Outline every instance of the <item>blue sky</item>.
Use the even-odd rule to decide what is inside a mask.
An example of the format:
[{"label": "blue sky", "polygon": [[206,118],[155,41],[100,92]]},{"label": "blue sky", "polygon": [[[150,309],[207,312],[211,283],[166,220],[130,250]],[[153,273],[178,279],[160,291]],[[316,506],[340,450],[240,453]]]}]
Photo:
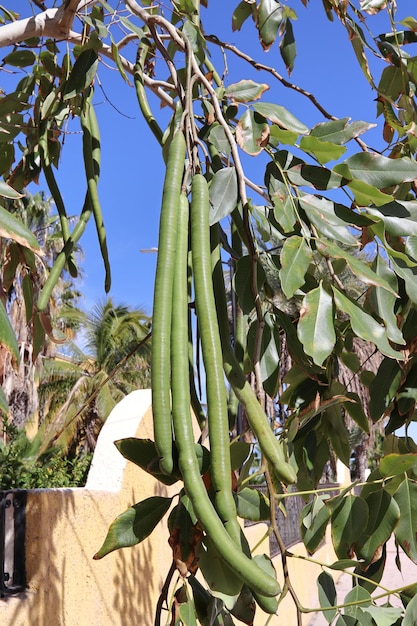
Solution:
[{"label": "blue sky", "polygon": [[[112,286],[110,294],[115,302],[144,307],[151,314],[156,255],[139,251],[157,246],[159,213],[164,170],[159,146],[141,117],[134,90],[126,84],[116,70],[100,67],[98,76],[102,89],[96,85],[95,102],[101,132],[102,162],[99,190],[107,233],[112,272]],[[291,4],[300,18],[293,24],[297,45],[297,57],[291,81],[312,92],[329,112],[337,116],[376,122],[376,106],[371,89],[360,70],[345,31],[336,19],[332,24],[327,20],[320,1],[312,0],[306,9],[299,0],[292,0]],[[205,30],[237,46],[258,60],[277,69],[284,77],[288,78],[276,44],[268,53],[263,52],[253,25],[249,19],[240,32],[231,33],[231,17],[237,2],[209,0],[209,10],[201,10]],[[271,86],[262,99],[283,105],[310,127],[324,120],[307,99],[284,87],[269,75],[259,73],[228,53],[229,74],[226,81],[232,83],[248,77]],[[77,124],[71,124],[65,143],[57,176],[69,214],[78,215],[81,209],[86,189],[81,150],[81,137]],[[81,288],[84,294],[84,307],[91,308],[98,299],[104,298],[104,273],[93,225],[90,224],[81,242],[85,255],[83,263],[84,276]],[[250,177],[261,182],[265,158],[249,157],[244,160],[250,170]],[[377,146],[380,140],[381,128],[365,134],[364,140],[371,146]],[[384,32],[381,16],[368,17],[370,27],[375,33]],[[161,125],[168,120],[168,110],[160,111],[159,103],[151,98],[157,116],[161,115]],[[23,16],[27,15],[27,2],[20,0],[12,4]],[[218,49],[213,59],[220,60],[220,70],[224,69]],[[3,77],[0,73],[0,86],[4,85]],[[37,187],[31,186],[30,191],[35,192]]]}]

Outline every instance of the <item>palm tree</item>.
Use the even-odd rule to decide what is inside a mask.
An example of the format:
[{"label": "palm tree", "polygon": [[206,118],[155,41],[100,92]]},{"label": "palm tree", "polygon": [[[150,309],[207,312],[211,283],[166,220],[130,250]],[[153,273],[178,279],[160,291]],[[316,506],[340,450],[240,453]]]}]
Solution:
[{"label": "palm tree", "polygon": [[72,311],[79,321],[79,335],[83,340],[84,346],[82,350],[74,345],[70,358],[58,354],[53,359],[45,359],[39,389],[42,422],[40,427],[44,449],[53,444],[60,445],[67,454],[76,455],[81,449],[86,452],[94,449],[99,430],[113,408],[126,394],[135,389],[148,387],[150,383],[150,345],[148,340],[150,335],[150,319],[141,308],[132,309],[122,304],[117,305],[109,298],[95,306],[89,314],[82,314],[78,311]]},{"label": "palm tree", "polygon": [[[37,371],[41,365],[41,357],[56,353],[56,345],[45,336],[43,331],[36,322],[34,312],[37,295],[45,281],[47,274],[62,246],[62,239],[59,218],[52,214],[53,203],[40,193],[33,196],[29,194],[18,200],[1,199],[4,207],[17,218],[35,235],[43,254],[42,258],[23,246],[19,242],[5,238],[0,238],[0,272],[1,296],[16,336],[20,354],[20,362],[18,368],[12,361],[11,355],[4,350],[0,354],[1,367],[0,376],[0,383],[5,393],[10,410],[10,419],[15,426],[23,427],[27,421],[36,415],[38,408],[37,383]],[[75,290],[73,280],[66,271],[56,286],[48,313],[51,318],[57,317],[59,307],[63,301],[75,302],[80,294]],[[64,325],[57,320],[58,327],[66,332]]]}]

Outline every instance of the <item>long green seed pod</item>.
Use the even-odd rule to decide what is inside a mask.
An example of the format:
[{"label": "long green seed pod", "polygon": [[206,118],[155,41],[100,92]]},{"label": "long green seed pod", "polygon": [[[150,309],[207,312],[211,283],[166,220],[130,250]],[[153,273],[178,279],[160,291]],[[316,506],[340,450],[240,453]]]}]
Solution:
[{"label": "long green seed pod", "polygon": [[91,89],[90,94],[86,100],[83,108],[81,112],[80,119],[83,132],[83,156],[89,194],[101,253],[105,269],[105,289],[107,293],[110,289],[111,283],[111,275],[106,235],[98,192],[97,186],[99,174],[99,159],[95,158],[95,154],[100,154],[100,135],[97,120],[92,103],[92,98],[93,90]]},{"label": "long green seed pod", "polygon": [[151,380],[152,384],[152,400],[155,444],[160,458],[160,467],[162,472],[170,474],[173,469],[171,412],[170,383],[171,379],[170,354],[170,344],[173,282],[177,233],[177,216],[180,197],[186,151],[186,142],[182,132],[177,132],[174,136],[168,150],[167,164],[162,199],[159,230],[158,252],[154,292],[152,333],[153,331]]},{"label": "long green seed pod", "polygon": [[63,248],[56,258],[52,267],[49,272],[48,277],[39,295],[37,302],[37,309],[42,312],[46,307],[51,296],[52,292],[58,281],[66,262],[74,250],[77,243],[81,237],[92,214],[92,210],[88,194],[87,193],[81,214],[78,222],[74,228]]},{"label": "long green seed pod", "polygon": [[275,437],[268,420],[241,368],[232,349],[230,342],[223,272],[221,262],[218,229],[212,228],[212,267],[218,319],[222,345],[224,371],[239,401],[245,409],[249,423],[257,439],[262,452],[264,456],[270,465],[276,479],[288,485],[294,483],[296,479],[296,474],[293,468],[286,460],[282,443]]},{"label": "long green seed pod", "polygon": [[194,278],[195,302],[200,331],[202,351],[206,380],[207,409],[211,458],[211,477],[215,495],[215,506],[229,533],[238,545],[240,541],[240,527],[237,521],[235,502],[233,498],[227,399],[222,362],[222,354],[212,280],[209,217],[209,197],[207,181],[200,173],[193,177],[192,184],[191,219],[191,247]]},{"label": "long green seed pod", "polygon": [[173,425],[179,457],[179,466],[183,478],[185,490],[191,501],[195,513],[204,529],[213,541],[224,562],[238,577],[252,589],[270,597],[275,596],[279,593],[279,586],[276,580],[261,569],[248,557],[244,554],[228,534],[211,501],[201,477],[194,444],[194,435],[190,407],[188,355],[188,309],[187,286],[187,265],[188,233],[186,227],[188,215],[188,202],[183,195],[180,202],[180,213],[176,216],[179,223],[175,264],[172,325],[172,409]]},{"label": "long green seed pod", "polygon": [[[46,182],[57,209],[60,222],[63,241],[65,246],[70,236],[70,229],[66,210],[64,202],[54,174],[52,165],[49,158],[48,151],[48,126],[46,123],[44,131],[39,138],[39,153]],[[71,276],[76,277],[78,273],[74,260],[70,254],[67,259],[68,268]]]}]

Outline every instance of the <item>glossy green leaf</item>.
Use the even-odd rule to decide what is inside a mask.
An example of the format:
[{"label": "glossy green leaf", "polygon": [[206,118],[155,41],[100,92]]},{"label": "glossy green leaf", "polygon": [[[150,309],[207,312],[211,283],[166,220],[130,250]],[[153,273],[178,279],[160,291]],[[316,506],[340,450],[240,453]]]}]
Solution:
[{"label": "glossy green leaf", "polygon": [[394,532],[397,541],[409,557],[415,563],[417,563],[417,539],[416,535],[417,523],[417,484],[409,479],[405,479],[401,484],[395,493],[394,497],[398,505],[401,512],[400,520]]},{"label": "glossy green leaf", "polygon": [[308,552],[311,556],[316,551],[324,539],[326,530],[330,516],[330,511],[323,501],[323,498],[317,496],[303,508],[300,519],[301,537]]},{"label": "glossy green leaf", "polygon": [[231,465],[232,470],[239,470],[249,456],[252,448],[251,444],[247,443],[248,442],[234,440],[230,445],[230,449]]},{"label": "glossy green leaf", "polygon": [[234,167],[227,167],[219,170],[215,173],[210,184],[209,191],[210,207],[209,222],[211,226],[230,214],[236,208],[238,197],[238,193],[236,172]]},{"label": "glossy green leaf", "polygon": [[0,299],[0,345],[8,352],[12,355],[13,360],[17,363],[19,362],[19,350],[14,328],[13,327],[10,321],[3,303]]},{"label": "glossy green leaf", "polygon": [[257,25],[261,43],[264,50],[268,50],[276,40],[278,32],[283,20],[283,10],[280,2],[276,0],[261,0],[258,7],[257,16]]},{"label": "glossy green leaf", "polygon": [[197,626],[197,622],[195,614],[195,608],[191,601],[187,601],[180,604],[179,609],[179,616],[183,624],[185,624],[188,626]]},{"label": "glossy green leaf", "polygon": [[324,122],[317,125],[311,130],[311,134],[323,141],[327,141],[336,144],[342,145],[359,136],[368,130],[376,126],[376,124],[359,121],[356,121],[349,124],[350,118],[343,118],[338,120],[333,120],[328,122]]},{"label": "glossy green leaf", "polygon": [[369,426],[368,419],[364,411],[361,400],[357,394],[353,392],[347,392],[346,395],[351,401],[343,402],[344,409],[360,428],[363,432],[369,434],[370,431]]},{"label": "glossy green leaf", "polygon": [[[255,304],[254,297],[251,288],[251,271],[252,261],[249,256],[245,255],[238,260],[234,277],[234,287],[239,299],[239,304],[244,313],[250,313]],[[257,263],[256,267],[257,273],[257,282],[258,288],[259,290],[265,281],[265,273],[260,263]]]},{"label": "glossy green leaf", "polygon": [[299,135],[305,135],[309,132],[309,128],[300,121],[289,111],[283,106],[273,103],[260,102],[253,105],[253,109],[262,115],[267,119],[281,128],[290,131]]},{"label": "glossy green leaf", "polygon": [[369,494],[365,500],[368,506],[369,512],[368,523],[366,527],[358,537],[356,541],[355,551],[358,559],[364,560],[364,566],[368,566],[373,561],[378,550],[387,542],[398,522],[400,515],[400,510],[395,500],[384,489],[379,490]]},{"label": "glossy green leaf", "polygon": [[204,543],[199,543],[198,552],[199,566],[204,577],[212,593],[217,597],[221,598],[228,609],[232,609],[237,600],[242,588],[242,582],[240,578],[230,570],[218,553],[214,543],[209,537],[204,537]]},{"label": "glossy green leaf", "polygon": [[3,65],[9,65],[17,67],[26,67],[31,66],[35,63],[36,57],[35,53],[32,50],[23,48],[21,49],[18,48],[4,57],[2,61]]},{"label": "glossy green leaf", "polygon": [[290,75],[294,67],[294,63],[296,55],[296,44],[294,36],[292,24],[290,20],[286,19],[282,38],[280,42],[280,48],[281,56],[284,62],[288,72]]},{"label": "glossy green leaf", "polygon": [[[337,597],[336,590],[333,578],[328,572],[322,571],[317,579],[319,601],[321,609],[329,609],[337,604]],[[323,611],[323,615],[328,623],[332,622],[337,613],[337,608],[332,610],[327,610]]]},{"label": "glossy green leaf", "polygon": [[[231,612],[234,617],[241,622],[249,625],[253,623],[256,611],[256,607],[253,596],[249,588],[245,585],[244,585],[236,603]],[[234,626],[234,622],[232,620],[230,625]]]},{"label": "glossy green leaf", "polygon": [[252,14],[252,5],[244,0],[242,0],[237,6],[233,13],[232,18],[232,31],[234,32],[240,30],[243,24]]},{"label": "glossy green leaf", "polygon": [[[0,196],[15,200],[23,197],[24,194],[20,193],[14,189],[9,185],[3,181],[0,181]],[[9,220],[13,225],[16,221],[20,224],[22,229],[27,230],[16,218],[2,207],[1,208],[1,212],[2,222],[7,222],[5,215],[6,214],[9,216]],[[30,233],[33,239],[35,239],[32,233]]]},{"label": "glossy green leaf", "polygon": [[404,618],[402,622],[402,626],[415,626],[417,623],[417,595],[415,595],[408,604],[405,613]]},{"label": "glossy green leaf", "polygon": [[379,469],[382,475],[386,477],[405,473],[417,466],[417,454],[413,454],[389,454],[383,457],[380,462]]},{"label": "glossy green leaf", "polygon": [[[262,334],[259,365],[261,381],[266,392],[270,397],[275,397],[278,392],[279,382],[280,354],[280,346],[281,342],[280,335],[280,330],[270,313],[266,312],[264,319],[265,323]],[[250,326],[248,337],[248,352],[251,357],[254,351],[256,338],[257,325],[256,322]]]},{"label": "glossy green leaf", "polygon": [[385,230],[392,235],[401,237],[402,236],[417,235],[417,201],[402,201],[396,200],[384,205],[376,207],[368,207],[366,212],[381,218],[384,223]]},{"label": "glossy green leaf", "polygon": [[417,176],[417,163],[406,157],[395,159],[388,158],[376,153],[370,152],[362,152],[354,155],[344,161],[351,173],[352,178],[366,183],[378,189],[382,189],[405,182],[412,182]]},{"label": "glossy green leaf", "polygon": [[299,198],[299,205],[305,212],[310,221],[323,236],[329,239],[339,241],[348,245],[357,245],[357,241],[348,228],[349,224],[345,220],[340,218],[335,212],[336,205],[330,200],[310,194],[307,194]]},{"label": "glossy green leaf", "polygon": [[359,620],[359,624],[365,626],[372,626],[372,620],[369,615],[369,621],[365,621],[363,613],[363,609],[372,605],[372,599],[370,593],[357,584],[344,598],[343,603],[353,605],[344,608],[344,612],[348,615]]},{"label": "glossy green leaf", "polygon": [[[316,189],[321,190],[326,190],[338,188],[346,184],[347,181],[341,176],[333,171],[322,166],[318,166],[307,164],[302,164],[289,168],[287,171],[288,178],[292,184],[300,187],[312,186]],[[317,198],[315,199],[319,201],[323,199]]]},{"label": "glossy green leaf", "polygon": [[377,322],[374,318],[364,311],[356,304],[335,287],[333,287],[336,305],[339,310],[344,312],[349,316],[353,332],[359,337],[365,340],[374,343],[383,354],[392,358],[400,360],[404,359],[403,355],[391,347],[388,341],[385,328]]},{"label": "glossy green leaf", "polygon": [[234,102],[239,103],[245,103],[255,101],[260,99],[265,91],[267,91],[270,87],[266,84],[261,84],[251,80],[242,80],[237,83],[232,84],[226,87],[225,92],[225,96],[229,98]]},{"label": "glossy green leaf", "polygon": [[373,299],[375,303],[375,309],[378,316],[383,320],[387,330],[387,335],[390,340],[398,344],[403,345],[405,341],[397,324],[397,318],[394,309],[397,299],[395,293],[398,292],[398,283],[395,274],[388,265],[382,255],[378,254],[376,258],[374,268],[378,276],[391,285],[393,293],[389,293],[386,289],[377,286],[373,293]]},{"label": "glossy green leaf", "polygon": [[65,86],[64,91],[64,99],[69,99],[74,97],[79,93],[88,88],[91,84],[97,71],[98,65],[98,56],[96,51],[92,48],[85,49],[77,59],[71,71],[68,81]]},{"label": "glossy green leaf", "polygon": [[115,519],[110,526],[105,540],[99,551],[92,557],[97,560],[102,558],[111,552],[124,547],[129,547],[138,544],[148,537],[167,512],[173,499],[159,496],[154,496],[144,500],[130,508]]},{"label": "glossy green leaf", "polygon": [[322,425],[323,433],[329,440],[334,452],[346,467],[350,467],[350,452],[349,433],[345,424],[340,405],[336,403],[329,406],[323,414],[321,423]]},{"label": "glossy green leaf", "polygon": [[316,157],[320,164],[324,164],[332,160],[337,160],[346,152],[346,148],[328,141],[323,141],[313,135],[309,135],[301,138],[300,143],[300,148],[306,152]]},{"label": "glossy green leaf", "polygon": [[392,626],[397,624],[402,615],[402,609],[399,607],[392,607],[369,605],[362,610],[371,616],[376,626]]},{"label": "glossy green leaf", "polygon": [[369,514],[368,506],[364,500],[358,496],[350,495],[346,495],[331,515],[332,542],[338,559],[351,558],[354,552],[357,539],[362,534],[363,529],[367,527]]},{"label": "glossy green leaf", "polygon": [[[154,441],[147,439],[140,439],[132,437],[115,441],[115,445],[124,458],[134,463],[153,476],[162,483],[170,486],[182,478],[179,470],[175,447],[174,451],[175,469],[171,475],[164,474],[160,471],[159,464],[159,458]],[[194,444],[201,474],[205,473],[208,469],[210,460],[210,455],[207,449],[203,446],[199,444]]]},{"label": "glossy green leaf", "polygon": [[219,152],[224,154],[229,155],[231,151],[230,143],[223,128],[220,124],[212,124],[208,137],[208,139],[215,147]]},{"label": "glossy green leaf", "polygon": [[304,238],[297,236],[292,236],[285,240],[280,257],[281,267],[279,274],[282,289],[287,298],[291,298],[295,293],[305,282],[305,275],[312,260],[312,250]]},{"label": "glossy green leaf", "polygon": [[370,396],[369,408],[371,417],[374,422],[378,421],[384,414],[390,405],[399,387],[402,377],[402,371],[400,366],[395,360],[386,358],[381,363],[375,377],[369,386]]},{"label": "glossy green leaf", "polygon": [[[368,207],[371,203],[377,206],[381,206],[392,201],[394,197],[379,190],[375,187],[363,181],[355,180],[351,180],[348,184],[349,189],[354,192],[355,203],[359,206]],[[344,176],[342,168],[337,167],[333,169],[338,171]]]},{"label": "glossy green leaf", "polygon": [[417,402],[417,364],[414,363],[407,375],[406,379],[402,384],[396,396],[396,402],[398,413],[402,416],[407,416],[414,412]]},{"label": "glossy green leaf", "polygon": [[358,620],[348,615],[339,615],[338,620],[337,618],[336,626],[361,626]]},{"label": "glossy green leaf", "polygon": [[258,114],[251,109],[247,109],[240,118],[236,130],[236,140],[241,149],[250,155],[255,156],[261,152],[268,143],[269,135],[269,126],[263,117]]},{"label": "glossy green leaf", "polygon": [[312,357],[314,362],[318,365],[322,365],[325,359],[329,356],[332,351],[336,341],[336,336],[334,328],[334,312],[332,296],[326,291],[321,282],[319,287],[311,291],[304,297],[297,330],[298,336],[303,346],[306,353]]},{"label": "glossy green leaf", "polygon": [[269,502],[265,495],[262,492],[252,488],[246,487],[238,492],[235,497],[237,510],[239,517],[255,522],[257,522],[270,519],[270,507]]}]

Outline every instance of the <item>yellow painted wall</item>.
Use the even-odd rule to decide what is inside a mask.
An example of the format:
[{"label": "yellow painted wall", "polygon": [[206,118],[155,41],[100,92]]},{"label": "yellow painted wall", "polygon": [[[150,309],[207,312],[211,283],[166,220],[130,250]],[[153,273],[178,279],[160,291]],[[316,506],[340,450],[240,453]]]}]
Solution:
[{"label": "yellow painted wall", "polygon": [[[138,546],[117,551],[96,562],[92,557],[104,540],[110,523],[131,505],[153,495],[171,495],[177,491],[177,485],[167,489],[133,464],[124,462],[112,443],[116,438],[134,435],[141,438],[152,438],[152,419],[150,405],[150,393],[140,392],[118,406],[117,419],[110,417],[101,434],[86,488],[74,489],[32,490],[28,492],[26,523],[26,560],[28,587],[27,592],[0,600],[0,626],[152,626],[154,622],[154,610],[164,580],[172,561],[171,552],[167,542],[168,535],[165,522],[161,522],[151,536]],[[290,572],[304,605],[313,606],[317,605],[315,580],[320,570],[300,560],[290,559]],[[279,616],[274,616],[268,623],[289,626],[296,624],[292,602],[289,597],[280,605]],[[265,532],[265,524],[247,528],[250,544],[255,545]],[[335,558],[328,546],[317,558],[331,562]],[[259,626],[266,623],[266,617],[259,611],[254,625]],[[282,581],[280,560],[278,556],[275,560],[278,576]],[[261,552],[267,551],[267,543],[260,547]],[[135,415],[128,417],[132,407]],[[300,546],[291,550],[303,550]],[[302,623],[307,624],[309,617]]]}]

